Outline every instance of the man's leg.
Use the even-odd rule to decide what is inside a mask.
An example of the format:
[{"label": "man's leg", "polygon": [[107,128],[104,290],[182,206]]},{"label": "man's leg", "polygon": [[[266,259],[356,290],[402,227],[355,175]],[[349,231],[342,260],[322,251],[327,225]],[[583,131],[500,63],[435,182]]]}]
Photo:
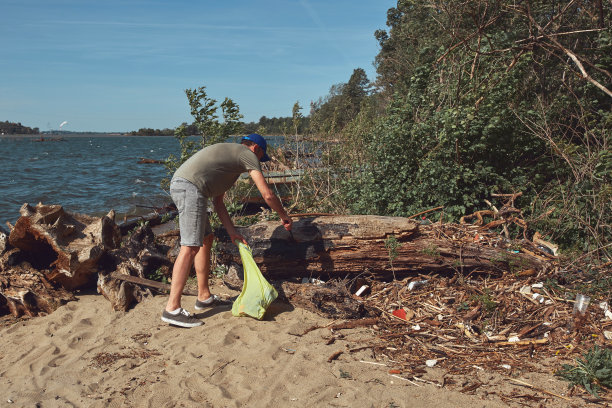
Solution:
[{"label": "man's leg", "polygon": [[200,251],[200,247],[181,246],[180,250],[173,267],[171,287],[170,293],[166,307],[167,311],[171,312],[181,307],[181,299],[182,293],[195,258]]},{"label": "man's leg", "polygon": [[203,244],[196,256],[195,255],[194,266],[196,271],[198,286],[198,300],[203,301],[209,299],[211,295],[209,285],[209,277],[211,269],[211,253],[214,236],[213,234],[209,234],[204,239]]}]

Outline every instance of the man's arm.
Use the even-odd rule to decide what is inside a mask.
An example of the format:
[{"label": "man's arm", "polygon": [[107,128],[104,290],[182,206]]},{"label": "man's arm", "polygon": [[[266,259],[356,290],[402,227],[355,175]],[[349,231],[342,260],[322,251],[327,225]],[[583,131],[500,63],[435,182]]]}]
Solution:
[{"label": "man's arm", "polygon": [[231,242],[235,242],[236,238],[237,239],[242,242],[246,245],[249,245],[244,238],[237,232],[229,214],[223,200],[225,194],[222,194],[213,198],[213,205],[222,223],[230,237]]},{"label": "man's arm", "polygon": [[292,220],[283,207],[282,203],[269,187],[261,171],[255,170],[250,170],[249,174],[268,206],[278,213],[286,230],[291,231]]}]

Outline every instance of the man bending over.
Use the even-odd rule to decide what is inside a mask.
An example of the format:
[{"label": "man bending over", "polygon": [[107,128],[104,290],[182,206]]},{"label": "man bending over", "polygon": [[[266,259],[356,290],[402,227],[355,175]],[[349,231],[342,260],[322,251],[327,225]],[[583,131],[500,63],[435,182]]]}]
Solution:
[{"label": "man bending over", "polygon": [[179,212],[180,250],[173,268],[170,294],[161,318],[164,322],[183,327],[194,327],[204,324],[181,307],[181,295],[193,264],[195,268],[198,285],[198,296],[194,306],[196,310],[201,310],[214,303],[216,297],[211,294],[208,283],[211,266],[211,249],[214,238],[207,214],[207,199],[212,198],[214,208],[233,243],[237,240],[247,244],[244,238],[236,231],[223,200],[226,191],[230,189],[241,173],[248,172],[268,206],[278,213],[286,230],[291,230],[292,220],[285,211],[281,202],[271,190],[266,182],[259,163],[271,160],[266,153],[267,143],[260,134],[251,134],[242,138],[241,143],[219,143],[206,147],[193,155],[176,170],[170,183],[170,194]]}]

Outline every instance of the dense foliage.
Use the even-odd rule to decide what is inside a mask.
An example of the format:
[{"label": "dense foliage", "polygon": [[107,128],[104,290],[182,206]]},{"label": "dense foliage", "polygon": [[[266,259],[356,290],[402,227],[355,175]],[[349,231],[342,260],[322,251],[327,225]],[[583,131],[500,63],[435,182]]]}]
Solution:
[{"label": "dense foliage", "polygon": [[[274,117],[270,118],[262,115],[258,122],[250,122],[244,123],[243,129],[245,134],[258,133],[265,135],[286,135],[292,131],[293,121],[292,117]],[[301,134],[305,133],[308,126],[308,118],[305,121],[301,122],[298,131]]]},{"label": "dense foliage", "polygon": [[[351,212],[407,216],[432,207],[444,205],[446,215],[455,218],[485,207],[492,193],[524,192],[517,204],[530,219],[531,225],[555,241],[584,250],[604,248],[611,242],[612,186],[612,155],[610,148],[612,94],[609,89],[612,67],[612,4],[600,2],[505,2],[501,1],[451,2],[401,0],[388,13],[388,31],[376,31],[382,49],[376,58],[378,94],[372,96],[364,95],[360,106],[369,106],[367,113],[347,114],[351,121],[344,124],[328,113],[323,130],[342,128],[333,136],[344,142],[336,152],[337,176],[344,180],[341,198]],[[317,110],[339,112],[341,89],[333,89]],[[378,114],[382,105],[386,109],[383,115]]]},{"label": "dense foliage", "polygon": [[129,135],[136,136],[170,136],[174,135],[174,129],[169,129],[167,128],[163,129],[141,128],[138,130],[129,132]]},{"label": "dense foliage", "polygon": [[5,122],[0,122],[0,134],[7,134],[5,135],[14,134],[39,134],[39,128],[32,128],[25,126],[20,123],[15,123],[7,121],[3,121]]}]

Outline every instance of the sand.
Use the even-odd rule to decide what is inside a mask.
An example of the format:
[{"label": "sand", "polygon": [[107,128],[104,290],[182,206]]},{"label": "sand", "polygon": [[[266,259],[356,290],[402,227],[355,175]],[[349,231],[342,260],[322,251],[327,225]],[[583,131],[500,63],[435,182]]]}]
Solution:
[{"label": "sand", "polygon": [[[373,338],[368,328],[344,330],[345,338],[327,346],[324,338],[330,335],[329,329],[317,329],[299,337],[309,326],[329,324],[330,320],[280,302],[273,303],[264,320],[231,316],[231,305],[216,306],[196,315],[206,321],[203,326],[190,329],[177,328],[161,322],[160,315],[167,297],[155,295],[126,312],[115,312],[101,295],[78,294],[78,301],[66,304],[48,316],[38,317],[0,328],[0,406],[23,407],[402,407],[444,407],[570,406],[567,401],[510,384],[498,375],[477,371],[472,377],[486,384],[475,394],[461,393],[461,378],[451,387],[406,380],[389,374],[389,362],[376,360],[368,349],[350,353],[345,349],[350,340],[353,348],[359,339]],[[550,376],[531,376],[527,373],[520,378],[559,393],[567,393],[567,384]],[[547,398],[534,401],[523,397],[508,405],[499,396],[514,393]],[[444,371],[434,367],[422,378],[441,384]],[[215,281],[213,292],[228,298],[238,295]],[[182,305],[192,311],[195,297],[184,296]],[[330,355],[339,350],[346,350],[335,361],[327,362]],[[579,407],[584,401],[573,398]]]}]

